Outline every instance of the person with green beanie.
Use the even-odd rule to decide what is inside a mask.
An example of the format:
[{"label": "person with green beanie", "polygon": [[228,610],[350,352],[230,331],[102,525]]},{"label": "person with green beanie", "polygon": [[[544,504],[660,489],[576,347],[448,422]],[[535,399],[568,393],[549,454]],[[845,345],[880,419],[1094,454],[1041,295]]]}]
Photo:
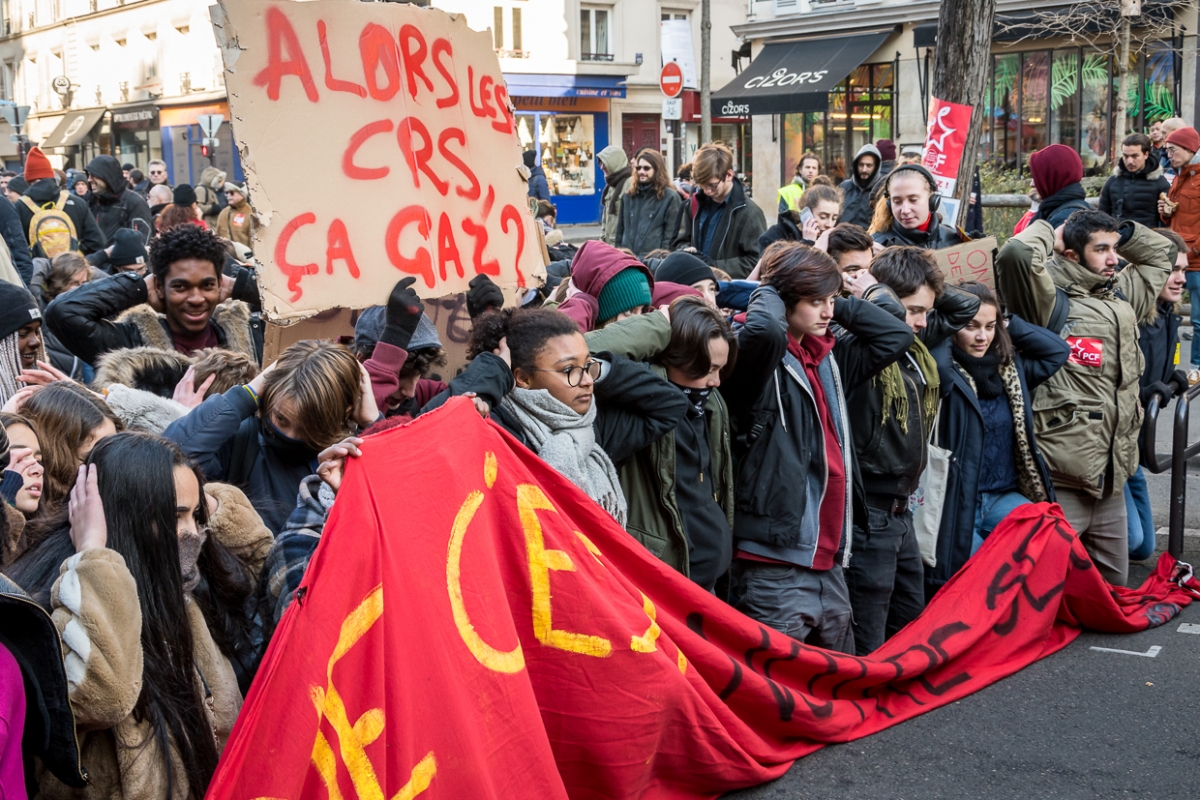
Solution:
[{"label": "person with green beanie", "polygon": [[613,321],[640,314],[650,307],[654,284],[654,279],[649,269],[633,256],[597,240],[591,240],[582,245],[571,263],[571,292],[557,309],[572,319],[584,334]]}]

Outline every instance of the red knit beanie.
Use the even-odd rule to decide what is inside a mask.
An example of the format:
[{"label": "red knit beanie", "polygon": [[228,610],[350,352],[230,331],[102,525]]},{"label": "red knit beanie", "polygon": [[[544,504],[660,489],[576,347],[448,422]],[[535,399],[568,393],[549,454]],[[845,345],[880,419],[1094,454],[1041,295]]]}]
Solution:
[{"label": "red knit beanie", "polygon": [[1035,188],[1043,199],[1049,198],[1071,184],[1081,182],[1083,175],[1083,166],[1079,153],[1074,149],[1064,144],[1054,144],[1035,152],[1030,157],[1029,163]]},{"label": "red knit beanie", "polygon": [[1184,127],[1173,132],[1168,136],[1166,142],[1170,144],[1174,144],[1193,153],[1200,152],[1200,135],[1194,127]]},{"label": "red knit beanie", "polygon": [[48,159],[38,147],[34,146],[27,155],[24,170],[24,179],[30,183],[40,179],[55,178],[55,174],[52,166]]}]

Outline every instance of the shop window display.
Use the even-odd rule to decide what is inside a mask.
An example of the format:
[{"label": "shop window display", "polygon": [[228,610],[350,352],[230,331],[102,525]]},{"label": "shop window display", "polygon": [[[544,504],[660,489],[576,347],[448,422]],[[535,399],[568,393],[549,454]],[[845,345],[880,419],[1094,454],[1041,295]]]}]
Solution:
[{"label": "shop window display", "polygon": [[517,132],[523,148],[539,151],[539,160],[553,195],[590,195],[595,193],[596,181],[596,166],[594,156],[594,117],[590,114],[569,115],[565,114],[518,114]]}]

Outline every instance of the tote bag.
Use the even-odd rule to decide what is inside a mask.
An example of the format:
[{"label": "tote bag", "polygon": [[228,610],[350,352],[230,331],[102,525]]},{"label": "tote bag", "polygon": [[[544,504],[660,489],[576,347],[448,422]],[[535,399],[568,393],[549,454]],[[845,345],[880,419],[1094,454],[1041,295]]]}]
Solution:
[{"label": "tote bag", "polygon": [[944,505],[952,453],[936,445],[940,410],[933,427],[933,438],[927,449],[927,464],[920,478],[917,490],[910,497],[910,509],[913,514],[913,525],[924,564],[931,569],[937,566],[936,556],[941,517]]}]

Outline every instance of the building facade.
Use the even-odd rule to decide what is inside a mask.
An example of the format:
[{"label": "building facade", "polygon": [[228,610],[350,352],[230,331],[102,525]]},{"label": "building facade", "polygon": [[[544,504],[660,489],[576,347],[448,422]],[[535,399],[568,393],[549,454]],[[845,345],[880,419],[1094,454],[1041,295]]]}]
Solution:
[{"label": "building facade", "polygon": [[[41,145],[58,167],[82,169],[93,156],[106,152],[143,170],[152,158],[166,161],[171,183],[195,183],[203,169],[213,163],[235,180],[243,178],[228,123],[219,130],[220,143],[211,161],[200,154],[201,132],[196,119],[201,114],[221,114],[229,120],[221,61],[208,16],[208,0],[3,0],[0,45],[0,87],[4,100],[31,107],[25,132],[32,143]],[[5,130],[0,130],[1,157],[11,164],[18,155]]]},{"label": "building facade", "polygon": [[[694,0],[433,0],[432,6],[464,15],[472,29],[489,30],[517,113],[517,131],[524,149],[538,151],[538,161],[545,170],[561,223],[591,223],[600,220],[600,197],[605,184],[595,156],[610,144],[620,145],[631,158],[642,146],[659,149],[673,166],[688,161],[699,143],[698,65],[700,60],[700,1]],[[734,62],[741,43],[731,30],[746,19],[746,0],[712,0],[712,86],[719,86],[735,77]],[[663,121],[659,74],[665,59],[679,61],[685,75],[682,121]],[[731,145],[739,157],[740,170],[752,171],[750,120],[735,117],[715,120],[714,137]]]},{"label": "building facade", "polygon": [[[754,197],[770,218],[776,211],[776,189],[790,181],[800,155],[809,150],[821,157],[824,171],[839,180],[844,178],[855,153],[866,143],[889,138],[898,148],[924,144],[939,10],[938,0],[753,0],[746,22],[733,28],[750,45],[754,60],[736,80],[714,92],[714,112],[733,103],[747,106],[753,120]],[[1107,174],[1120,150],[1109,124],[1119,82],[1109,53],[1068,39],[1011,34],[998,27],[992,42],[991,72],[985,96],[979,158],[1009,169],[1027,169],[1029,153],[1053,143],[1063,143],[1079,150],[1088,175]],[[1154,120],[1179,115],[1192,124],[1196,102],[1196,20],[1194,11],[1182,11],[1173,35],[1156,41],[1137,57],[1129,84],[1127,131],[1142,131]],[[1023,0],[997,0],[997,17],[1015,20],[1030,13],[1031,5]],[[760,73],[780,76],[774,83],[788,86],[771,96],[764,77],[747,89]],[[833,68],[820,85],[799,78]],[[1146,2],[1146,13],[1173,13],[1153,8]],[[1068,5],[1054,0],[1038,8]]]}]

